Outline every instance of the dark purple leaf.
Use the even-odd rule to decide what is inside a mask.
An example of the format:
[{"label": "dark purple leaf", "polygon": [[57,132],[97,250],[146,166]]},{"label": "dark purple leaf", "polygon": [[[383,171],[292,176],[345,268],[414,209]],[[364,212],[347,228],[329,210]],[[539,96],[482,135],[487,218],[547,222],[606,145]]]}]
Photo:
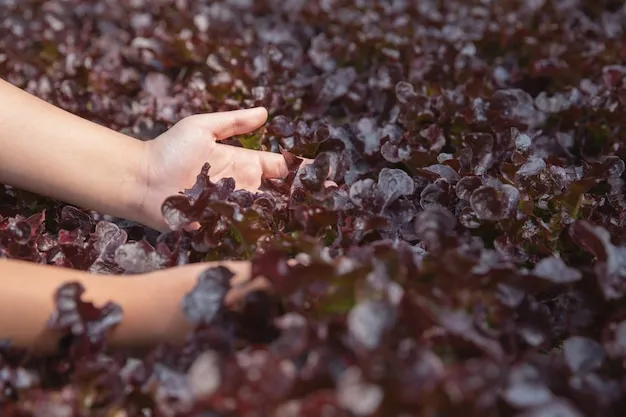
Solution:
[{"label": "dark purple leaf", "polygon": [[272,119],[272,120],[268,125],[268,131],[277,136],[282,137],[287,137],[292,136],[295,132],[295,127],[292,121],[287,118],[287,117],[279,115]]},{"label": "dark purple leaf", "polygon": [[150,272],[164,268],[168,260],[163,254],[158,252],[147,241],[143,240],[142,241],[124,244],[117,249],[114,256],[115,262],[119,267],[123,269],[125,273],[133,274]]},{"label": "dark purple leaf", "polygon": [[599,284],[604,294],[607,299],[614,299],[621,298],[626,292],[626,247],[614,246],[611,242],[611,238],[607,230],[601,227],[593,225],[585,221],[578,221],[571,226],[570,230],[570,234],[574,240],[581,248],[594,255],[596,261],[594,268],[597,275]]},{"label": "dark purple leaf", "polygon": [[196,284],[192,290],[184,296],[182,307],[186,317],[194,324],[210,324],[223,310],[226,295],[230,289],[230,281],[234,274],[226,267],[220,266],[207,269],[200,275]]},{"label": "dark purple leaf", "polygon": [[337,401],[344,409],[350,412],[354,415],[361,416],[370,415],[374,414],[383,401],[384,393],[380,386],[370,383],[364,379],[361,370],[355,366],[346,370],[342,375],[337,384]]},{"label": "dark purple leaf", "polygon": [[[101,309],[80,300],[79,288],[68,283],[54,320],[64,337],[60,354],[46,359],[4,344],[0,353],[0,414],[10,416],[275,416],[279,417],[356,416],[620,416],[626,413],[623,390],[626,373],[626,248],[625,147],[626,127],[625,10],[621,2],[557,1],[460,2],[259,0],[123,2],[89,0],[30,2],[0,0],[0,77],[66,111],[147,143],[187,116],[262,106],[269,111],[266,126],[212,148],[209,132],[185,132],[191,137],[170,137],[170,160],[185,167],[193,154],[234,177],[213,181],[206,162],[188,185],[166,180],[172,194],[161,203],[167,232],[0,184],[0,258],[81,271],[107,284],[115,274],[136,286],[127,305],[144,307],[157,320],[145,328],[169,324],[158,286],[150,286],[152,271],[214,261],[251,261],[253,280],[230,281],[231,273],[212,271],[187,296],[185,310],[197,327],[181,346],[163,335],[164,344],[106,350],[104,333],[112,333],[116,342],[127,335],[111,329],[122,314],[110,305]],[[260,178],[260,190],[239,189],[257,168],[251,151],[220,161],[225,146],[235,151],[243,145],[282,155],[289,169],[285,178]],[[126,181],[118,192],[129,205],[140,207],[144,193]],[[63,167],[48,166],[35,172],[43,176]],[[123,162],[136,159],[111,148]],[[21,155],[25,170],[37,167]]]},{"label": "dark purple leaf", "polygon": [[536,264],[532,272],[533,275],[551,282],[561,284],[566,284],[578,281],[582,278],[582,274],[576,269],[568,267],[560,258],[548,257],[549,258],[544,258]]},{"label": "dark purple leaf", "polygon": [[403,104],[409,104],[413,99],[417,97],[417,95],[413,87],[409,82],[401,81],[396,84],[395,89],[396,95],[399,102]]},{"label": "dark purple leaf", "polygon": [[584,414],[577,409],[567,400],[557,398],[552,401],[530,409],[516,415],[516,417],[557,417],[555,416],[564,417],[583,417]]},{"label": "dark purple leaf", "polygon": [[482,180],[477,176],[467,176],[459,179],[455,187],[456,194],[458,198],[468,201],[470,200],[472,193],[482,185]]},{"label": "dark purple leaf", "polygon": [[71,282],[63,285],[56,292],[55,297],[56,309],[48,321],[48,327],[56,330],[67,331],[72,337],[71,349],[78,354],[91,352],[102,348],[107,339],[109,330],[121,323],[123,318],[123,312],[119,305],[109,302],[99,309],[90,302],[81,300],[85,290],[81,283]]},{"label": "dark purple leaf", "polygon": [[525,128],[529,127],[534,128],[539,126],[545,121],[545,116],[534,107],[534,103],[532,97],[526,92],[520,89],[511,89],[507,90],[498,90],[492,96],[490,102],[490,110],[499,118],[508,123],[513,123],[516,127]]},{"label": "dark purple leaf", "polygon": [[398,169],[383,168],[380,173],[378,179],[378,189],[384,199],[386,207],[388,206],[401,196],[409,196],[414,193],[415,188],[414,183],[410,176],[403,171]]},{"label": "dark purple leaf", "polygon": [[572,336],[563,342],[563,351],[565,359],[570,369],[574,373],[585,373],[594,371],[601,366],[605,358],[604,350],[600,344],[593,340],[585,337],[577,336]]},{"label": "dark purple leaf", "polygon": [[350,334],[357,344],[367,349],[374,349],[378,347],[383,339],[387,330],[394,325],[396,315],[395,310],[392,305],[381,301],[374,301],[366,300],[356,305],[350,312],[347,318]]},{"label": "dark purple leaf", "polygon": [[470,203],[472,207],[479,219],[494,221],[502,220],[508,218],[514,213],[520,198],[520,192],[514,187],[508,184],[504,184],[499,186],[486,185],[478,188],[472,192],[470,199]]},{"label": "dark purple leaf", "polygon": [[517,408],[525,408],[538,406],[548,402],[555,397],[546,385],[538,369],[529,364],[521,364],[515,366],[510,370],[507,385],[503,393],[503,398],[511,405]]},{"label": "dark purple leaf", "polygon": [[317,91],[316,97],[318,102],[325,103],[329,103],[332,101],[341,97],[347,93],[350,87],[357,77],[357,73],[355,69],[351,67],[344,68],[340,68],[332,74],[324,77],[320,87]]}]

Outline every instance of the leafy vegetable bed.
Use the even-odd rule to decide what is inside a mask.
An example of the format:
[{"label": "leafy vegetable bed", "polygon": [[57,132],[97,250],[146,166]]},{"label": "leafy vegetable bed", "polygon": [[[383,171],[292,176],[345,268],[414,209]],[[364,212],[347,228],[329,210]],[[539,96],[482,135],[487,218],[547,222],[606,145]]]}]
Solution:
[{"label": "leafy vegetable bed", "polygon": [[[183,350],[160,347],[140,358],[104,353],[97,337],[116,310],[107,309],[95,323],[87,314],[79,317],[96,333],[77,339],[82,345],[59,358],[33,362],[20,353],[5,348],[0,365],[2,416],[370,416],[621,416],[626,414],[626,250],[624,184],[626,73],[626,10],[620,1],[599,0],[467,1],[403,0],[57,1],[0,1],[0,76],[72,112],[147,140],[188,114],[262,105],[269,109],[271,120],[260,133],[231,140],[234,145],[285,152],[293,173],[284,181],[265,181],[265,192],[253,195],[224,180],[215,184],[201,174],[193,191],[165,202],[173,230],[181,219],[202,223],[199,232],[158,234],[143,227],[7,188],[0,196],[0,255],[109,274],[132,273],[210,259],[253,259],[253,270],[273,282],[274,293],[250,293],[240,312],[217,311]],[[296,156],[316,157],[315,164],[299,169]],[[215,270],[205,279],[218,288],[224,272]],[[337,187],[322,187],[329,169]]]}]

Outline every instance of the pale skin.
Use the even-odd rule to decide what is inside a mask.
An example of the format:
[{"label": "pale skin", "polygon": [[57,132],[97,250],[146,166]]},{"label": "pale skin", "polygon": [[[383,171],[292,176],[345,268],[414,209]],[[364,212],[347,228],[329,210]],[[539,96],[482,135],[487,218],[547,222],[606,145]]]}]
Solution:
[{"label": "pale skin", "polygon": [[[234,177],[237,187],[255,191],[260,185],[262,175],[279,179],[288,173],[283,156],[274,153],[248,150],[219,143],[224,139],[254,131],[266,122],[268,112],[262,108],[190,116],[182,120],[156,139],[144,142],[83,119],[43,101],[0,79],[0,183],[48,196],[78,206],[138,222],[162,231],[168,230],[161,216],[161,205],[165,198],[193,185],[203,164],[209,161],[211,179]],[[10,339],[13,345],[41,354],[55,353],[61,334],[47,329],[46,323],[54,310],[53,293],[63,282],[78,281],[86,288],[84,298],[98,305],[111,301],[118,303],[124,311],[124,321],[110,333],[109,344],[112,348],[146,348],[162,342],[181,343],[192,328],[182,314],[180,303],[183,296],[195,285],[197,277],[205,269],[222,263],[235,273],[233,290],[227,297],[227,304],[234,307],[243,292],[266,285],[260,280],[249,281],[251,264],[244,262],[192,264],[134,276],[101,276],[81,271],[0,258],[0,339]]]}]

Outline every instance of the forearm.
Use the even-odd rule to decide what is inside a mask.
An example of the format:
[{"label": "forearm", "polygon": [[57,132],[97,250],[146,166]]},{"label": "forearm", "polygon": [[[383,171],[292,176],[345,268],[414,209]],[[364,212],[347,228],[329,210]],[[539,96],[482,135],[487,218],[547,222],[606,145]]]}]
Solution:
[{"label": "forearm", "polygon": [[[85,289],[82,300],[91,302],[98,308],[110,301],[121,306],[123,313],[123,321],[110,332],[108,342],[110,348],[146,349],[165,342],[175,345],[181,345],[193,327],[183,314],[181,302],[186,294],[196,285],[199,276],[203,270],[218,265],[218,263],[199,263],[161,270],[146,274],[131,276],[104,276],[65,268],[0,258],[0,340],[10,340],[14,346],[31,350],[39,354],[55,353],[63,333],[47,328],[47,324],[56,308],[54,297],[56,290],[66,282],[79,282]],[[222,264],[230,269],[235,275],[231,281],[233,288],[227,295],[225,301],[229,308],[236,308],[237,303],[251,290],[268,290],[268,283],[263,279],[249,281],[251,264],[244,262],[227,262]]]},{"label": "forearm", "polygon": [[120,217],[138,221],[142,220],[137,212],[140,203],[137,189],[141,186],[144,161],[143,142],[124,135],[71,114],[17,88],[0,79],[0,182],[83,207]]},{"label": "forearm", "polygon": [[62,333],[47,328],[47,323],[56,308],[54,297],[55,292],[63,283],[73,281],[81,283],[85,289],[83,300],[92,302],[98,307],[110,301],[119,304],[123,311],[123,322],[111,331],[109,343],[111,347],[141,348],[165,341],[181,341],[190,327],[182,315],[179,303],[186,291],[192,288],[195,282],[195,277],[189,275],[174,285],[156,275],[156,281],[149,283],[145,281],[148,276],[107,276],[90,274],[81,271],[14,260],[0,259],[0,334],[0,339],[9,339],[14,346],[33,350],[38,353],[53,353],[57,348]]}]

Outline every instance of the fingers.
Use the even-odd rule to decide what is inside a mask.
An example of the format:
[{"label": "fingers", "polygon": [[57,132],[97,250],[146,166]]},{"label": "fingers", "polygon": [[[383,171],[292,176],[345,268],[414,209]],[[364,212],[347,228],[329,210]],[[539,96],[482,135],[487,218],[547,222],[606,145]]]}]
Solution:
[{"label": "fingers", "polygon": [[195,231],[200,229],[200,223],[196,221],[184,227],[184,231],[185,230],[190,232]]},{"label": "fingers", "polygon": [[238,310],[238,307],[241,307],[247,295],[251,293],[260,291],[267,293],[271,293],[272,289],[270,281],[263,277],[257,277],[257,278],[233,285],[225,298],[225,304],[234,310]]},{"label": "fingers", "polygon": [[[288,168],[283,156],[275,153],[264,152],[259,154],[259,158],[263,174],[269,178],[285,178],[288,174]],[[336,187],[338,185],[333,181],[327,180],[323,183],[325,188],[332,187],[332,186]],[[304,158],[300,167],[307,165],[312,164],[315,160]],[[331,172],[329,168],[329,176]]]},{"label": "fingers", "polygon": [[252,264],[246,261],[224,261],[217,264],[224,266],[236,275],[231,279],[231,288],[225,298],[225,304],[232,309],[237,310],[245,300],[245,297],[249,294],[256,291],[271,292],[271,285],[269,281],[263,277],[258,277],[251,280]]},{"label": "fingers", "polygon": [[233,136],[249,133],[259,128],[266,122],[268,115],[267,109],[261,107],[256,108],[205,114],[191,116],[198,123],[212,133],[217,141],[224,140]]},{"label": "fingers", "polygon": [[212,263],[212,266],[222,266],[228,268],[234,275],[231,281],[231,286],[236,286],[244,284],[250,280],[250,276],[252,271],[252,266],[250,262],[246,261],[216,261]]},{"label": "fingers", "polygon": [[263,175],[269,178],[285,178],[288,174],[288,168],[284,158],[281,154],[279,154],[268,152],[263,152],[258,154],[260,164],[262,169]]},{"label": "fingers", "polygon": [[[271,285],[269,281],[263,277],[258,277],[251,280],[252,264],[248,261],[219,261],[215,262],[204,262],[189,264],[177,267],[187,271],[185,275],[197,280],[201,273],[207,269],[222,266],[230,270],[234,275],[230,281],[231,287],[224,300],[229,309],[237,310],[241,303],[245,301],[245,297],[252,292],[260,291],[271,292]],[[166,270],[156,272],[166,279],[171,278],[170,271]]]},{"label": "fingers", "polygon": [[[259,156],[262,169],[264,175],[269,178],[285,178],[288,174],[288,168],[284,158],[281,154],[266,152],[262,152]],[[302,158],[303,159],[300,167],[313,163],[314,159]]]},{"label": "fingers", "polygon": [[312,164],[314,161],[314,159],[304,158],[303,159],[303,160],[300,166],[300,167],[304,167],[306,165]]}]

